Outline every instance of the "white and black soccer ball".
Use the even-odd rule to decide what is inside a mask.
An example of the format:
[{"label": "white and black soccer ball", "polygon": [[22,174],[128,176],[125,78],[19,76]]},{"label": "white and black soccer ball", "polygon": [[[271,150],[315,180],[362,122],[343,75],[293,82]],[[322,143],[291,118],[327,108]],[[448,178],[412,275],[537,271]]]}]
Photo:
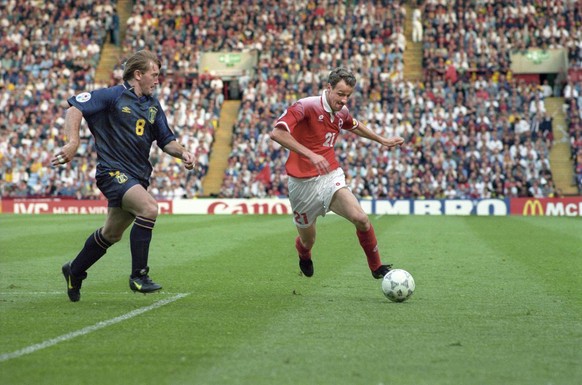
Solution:
[{"label": "white and black soccer ball", "polygon": [[411,274],[405,270],[401,269],[394,269],[385,275],[382,281],[382,290],[385,296],[390,300],[394,302],[402,302],[406,300],[414,293],[415,287],[415,281]]}]

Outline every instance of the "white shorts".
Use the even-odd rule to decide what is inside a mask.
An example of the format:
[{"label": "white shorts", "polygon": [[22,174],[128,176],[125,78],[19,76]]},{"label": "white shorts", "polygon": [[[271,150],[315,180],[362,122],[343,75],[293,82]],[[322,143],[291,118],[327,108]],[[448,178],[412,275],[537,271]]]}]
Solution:
[{"label": "white shorts", "polygon": [[293,211],[293,220],[296,226],[302,228],[306,228],[310,226],[314,223],[318,216],[325,216],[330,209],[330,204],[335,192],[342,188],[347,187],[343,170],[341,167],[334,170],[328,174],[306,179],[290,177],[288,182],[290,203]]}]

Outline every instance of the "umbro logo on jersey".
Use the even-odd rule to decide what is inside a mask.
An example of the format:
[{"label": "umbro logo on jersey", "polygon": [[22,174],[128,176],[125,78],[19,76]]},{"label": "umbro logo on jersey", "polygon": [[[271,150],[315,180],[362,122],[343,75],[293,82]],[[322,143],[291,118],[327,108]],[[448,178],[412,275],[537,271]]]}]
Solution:
[{"label": "umbro logo on jersey", "polygon": [[124,113],[128,113],[130,114],[132,113],[131,109],[127,106],[123,106],[125,107],[122,107],[121,111]]}]

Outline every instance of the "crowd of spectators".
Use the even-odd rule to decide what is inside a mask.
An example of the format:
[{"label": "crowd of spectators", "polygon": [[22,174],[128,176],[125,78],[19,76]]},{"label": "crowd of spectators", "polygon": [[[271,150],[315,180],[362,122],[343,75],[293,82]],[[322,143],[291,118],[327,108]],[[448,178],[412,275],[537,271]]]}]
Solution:
[{"label": "crowd of spectators", "polygon": [[0,195],[5,196],[50,196],[63,194],[77,196],[91,195],[94,188],[91,179],[85,172],[90,171],[94,163],[91,152],[62,169],[50,168],[49,162],[55,148],[61,144],[63,104],[68,97],[84,89],[93,87],[94,72],[100,56],[100,51],[105,34],[103,16],[111,4],[106,0],[90,2],[74,2],[58,0],[53,2],[32,2],[4,1],[0,3]]},{"label": "crowd of spectators", "polygon": [[302,97],[320,94],[331,68],[341,65],[358,70],[358,83],[350,107],[355,116],[365,113],[367,100],[381,91],[381,84],[403,81],[403,58],[406,42],[403,34],[406,15],[405,7],[398,1],[356,2],[350,4],[340,1],[328,1],[325,6],[314,2],[297,2],[285,9],[276,5],[264,5],[260,10],[263,17],[254,17],[256,27],[267,32],[260,36],[261,59],[257,76],[240,83],[243,90],[242,106],[234,131],[233,148],[220,195],[227,197],[248,197],[287,196],[284,164],[287,156],[286,150],[269,140],[268,135],[273,123],[289,104]]},{"label": "crowd of spectators", "polygon": [[[123,43],[125,53],[145,49],[153,51],[162,59],[162,69],[161,88],[157,95],[166,114],[170,125],[181,143],[197,157],[195,170],[187,173],[178,161],[155,149],[151,152],[151,160],[154,167],[150,190],[156,197],[165,199],[198,197],[204,194],[202,182],[208,171],[210,154],[225,95],[224,85],[221,79],[211,75],[209,71],[199,72],[200,55],[203,51],[226,49],[224,40],[212,39],[211,35],[218,32],[219,24],[223,29],[238,10],[231,7],[224,7],[201,0],[181,2],[156,2],[149,0],[140,0],[135,2],[132,14],[127,21],[126,37]],[[208,46],[212,40],[216,44]]]},{"label": "crowd of spectators", "polygon": [[[529,196],[543,197],[560,195],[553,182],[548,156],[553,142],[552,118],[545,109],[544,98],[566,93],[567,115],[578,182],[582,189],[582,136],[580,128],[580,81],[569,84],[563,89],[529,83],[513,75],[509,69],[509,52],[531,48],[567,48],[571,67],[582,67],[580,48],[580,11],[574,1],[525,0],[509,3],[493,0],[415,1],[415,19],[423,25],[415,40],[422,40],[424,80],[412,83],[404,78],[405,24],[406,8],[397,0],[343,2],[339,0],[279,2],[252,1],[212,2],[201,0],[170,2],[137,0],[121,45],[124,54],[146,48],[162,57],[162,83],[157,95],[180,142],[197,155],[197,170],[186,173],[178,162],[154,147],[150,158],[154,167],[150,189],[157,198],[203,197],[202,186],[225,93],[223,82],[206,71],[197,72],[202,51],[258,50],[260,59],[256,70],[237,79],[242,93],[241,107],[233,131],[232,149],[220,194],[223,198],[286,196],[285,150],[267,137],[273,123],[289,104],[304,96],[321,94],[330,68],[341,65],[355,70],[358,82],[348,107],[354,115],[382,135],[403,135],[406,144],[391,152],[347,132],[338,143],[341,163],[353,192],[360,197],[391,198],[475,198]],[[48,166],[53,150],[62,144],[62,122],[67,98],[81,91],[104,85],[94,85],[94,73],[115,5],[108,0],[98,0],[65,7],[63,0],[52,4],[5,2],[0,5],[0,193],[4,196],[68,196],[99,199],[100,195],[94,184],[95,160],[91,135],[84,125],[79,156],[62,169]],[[121,81],[123,56],[110,79],[112,84]]]},{"label": "crowd of spectators", "polygon": [[423,51],[424,67],[429,81],[435,78],[446,78],[449,68],[459,80],[469,83],[476,74],[492,76],[496,73],[508,73],[510,65],[510,53],[517,53],[532,49],[539,49],[543,50],[565,48],[568,53],[568,59],[571,66],[578,67],[582,66],[580,25],[581,17],[578,2],[574,0],[522,0],[510,2],[493,0],[485,1],[452,1],[428,0],[424,6],[424,38]]},{"label": "crowd of spectators", "polygon": [[[243,94],[244,117],[237,122],[230,165],[227,170],[222,192],[225,197],[286,196],[284,165],[286,152],[269,142],[267,134],[274,120],[288,104],[301,97],[321,93],[328,70],[339,63],[357,70],[359,81],[349,107],[352,112],[380,134],[404,136],[406,145],[391,152],[347,134],[338,142],[340,157],[351,188],[358,197],[392,198],[475,198],[529,196],[544,197],[560,195],[553,182],[548,156],[553,142],[553,119],[546,110],[544,100],[556,93],[547,80],[539,85],[514,77],[509,68],[509,51],[514,49],[566,47],[571,66],[580,66],[580,14],[574,2],[523,1],[508,5],[498,1],[420,1],[425,76],[423,82],[415,83],[404,80],[402,61],[406,42],[403,34],[405,11],[398,1],[355,4],[351,8],[320,21],[314,15],[285,21],[285,39],[279,34],[266,36],[273,44],[263,47],[262,55],[269,57],[257,79],[249,82]],[[280,56],[278,46],[303,61],[272,60]],[[271,181],[261,172],[265,166],[269,168]],[[329,43],[330,36],[339,36],[340,42]],[[345,31],[337,33],[338,25],[348,26]],[[304,30],[318,31],[312,35],[306,34]]]},{"label": "crowd of spectators", "polygon": [[[424,6],[423,30],[425,38],[423,48],[423,60],[427,84],[433,84],[437,82],[446,83],[451,80],[469,85],[482,76],[496,82],[500,74],[510,74],[510,54],[515,53],[522,53],[529,49],[539,49],[543,51],[555,49],[562,49],[566,50],[569,67],[580,70],[582,65],[582,16],[578,1],[572,0],[549,1],[545,0],[522,0],[514,2],[490,1],[450,1],[430,0]],[[570,80],[565,87],[560,78],[553,89],[542,81],[541,101],[548,96],[564,96],[566,100],[566,109],[577,181],[579,191],[582,192],[580,159],[582,155],[578,155],[579,132],[575,116],[579,116],[580,110],[578,101],[572,101],[567,94],[581,88],[580,80],[574,81]],[[522,113],[529,116],[532,128],[537,127],[539,117],[526,105]],[[489,99],[493,98],[500,102],[504,100],[504,95],[488,94]],[[530,92],[523,96],[530,99],[535,95]],[[544,196],[554,196],[550,189]],[[544,186],[543,180],[537,184]],[[546,144],[549,150],[551,141]]]},{"label": "crowd of spectators", "polygon": [[[81,129],[81,143],[77,157],[65,166],[57,168],[50,167],[50,159],[56,149],[64,144],[63,119],[69,97],[83,91],[121,83],[123,55],[114,70],[110,84],[96,84],[94,80],[102,46],[106,40],[118,45],[118,23],[115,3],[108,0],[71,3],[64,1],[45,3],[8,1],[0,4],[0,127],[0,193],[2,197],[49,196],[97,199],[103,197],[95,185],[96,158],[93,138],[84,122]],[[155,145],[150,155],[154,169],[151,182],[151,192],[159,198],[193,197],[202,194],[202,180],[208,169],[208,159],[224,95],[219,80],[197,75],[198,51],[185,33],[176,34],[184,25],[180,12],[174,12],[175,4],[158,5],[151,1],[137,1],[128,24],[128,29],[123,46],[124,55],[146,47],[159,54],[164,63],[162,84],[157,95],[168,117],[169,123],[184,146],[197,155],[197,168],[187,173],[175,159],[164,155]],[[192,29],[192,22],[185,26]],[[200,6],[206,2],[197,1]]]},{"label": "crowd of spectators", "polygon": [[571,154],[574,165],[575,182],[576,182],[579,194],[582,194],[582,114],[582,81],[576,81],[570,80],[564,90],[564,112],[566,116],[567,128],[570,140]]}]

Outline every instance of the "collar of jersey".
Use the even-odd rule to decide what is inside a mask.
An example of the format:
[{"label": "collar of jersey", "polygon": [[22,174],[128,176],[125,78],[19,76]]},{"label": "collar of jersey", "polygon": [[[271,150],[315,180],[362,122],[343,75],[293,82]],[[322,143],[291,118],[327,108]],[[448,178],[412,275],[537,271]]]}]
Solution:
[{"label": "collar of jersey", "polygon": [[132,94],[137,98],[138,98],[136,94],[135,95],[134,87],[131,85],[126,81],[124,81],[123,85],[127,91],[128,91]]},{"label": "collar of jersey", "polygon": [[126,89],[128,91],[136,98],[141,102],[148,100],[148,97],[144,95],[143,95],[140,97],[138,97],[134,90],[134,87],[131,85],[126,81],[124,81],[123,85]]},{"label": "collar of jersey", "polygon": [[334,116],[335,114],[336,113],[332,110],[327,101],[326,94],[327,96],[327,90],[324,90],[321,97],[322,97],[322,103],[323,107],[326,112],[330,113],[331,116]]}]

